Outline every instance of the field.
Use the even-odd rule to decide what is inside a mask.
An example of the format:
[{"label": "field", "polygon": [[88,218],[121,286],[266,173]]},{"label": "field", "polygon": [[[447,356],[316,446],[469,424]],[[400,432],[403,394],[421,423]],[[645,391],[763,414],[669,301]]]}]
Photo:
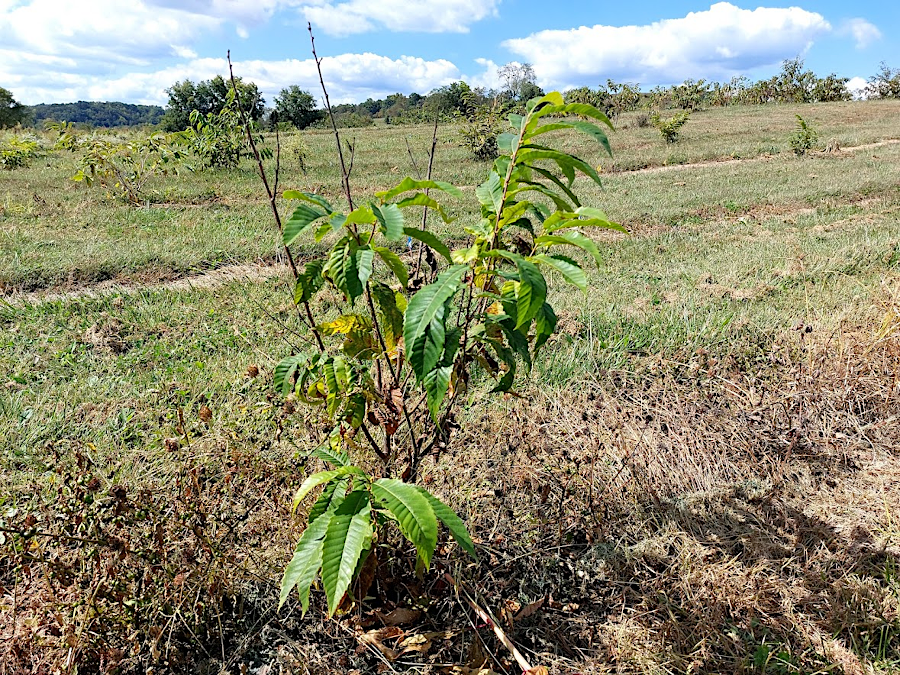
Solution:
[{"label": "field", "polygon": [[[605,263],[592,272],[589,293],[558,290],[561,330],[516,397],[492,397],[476,386],[469,401],[489,401],[486,414],[466,414],[453,442],[425,468],[425,483],[464,517],[480,549],[480,563],[469,562],[451,545],[438,550],[435,570],[419,582],[411,572],[408,552],[400,552],[379,581],[377,603],[325,621],[320,592],[304,619],[293,601],[277,611],[278,581],[302,527],[289,511],[292,492],[320,462],[306,458],[317,429],[272,391],[272,371],[301,327],[255,166],[158,178],[141,208],[71,181],[77,158],[50,150],[26,168],[0,174],[0,370],[0,548],[0,674],[58,672],[488,672],[515,672],[505,648],[441,579],[441,570],[465,580],[531,662],[559,673],[889,673],[900,670],[900,388],[900,101],[716,109],[693,114],[677,144],[667,145],[632,112],[616,120],[612,160],[582,140],[562,135],[555,141],[603,169],[604,188],[578,183],[585,203],[602,208],[631,233],[597,235]],[[356,149],[351,182],[361,196],[389,187],[427,163],[430,127],[380,127],[347,131]],[[333,136],[323,131],[283,137],[281,187],[311,190],[340,201]],[[469,159],[454,126],[439,127],[434,176],[463,187],[463,198],[444,201],[458,221],[445,227],[451,235],[477,216],[473,191],[487,167]],[[796,158],[787,144],[798,113],[817,128],[830,149]],[[306,149],[305,172],[295,153]]]}]

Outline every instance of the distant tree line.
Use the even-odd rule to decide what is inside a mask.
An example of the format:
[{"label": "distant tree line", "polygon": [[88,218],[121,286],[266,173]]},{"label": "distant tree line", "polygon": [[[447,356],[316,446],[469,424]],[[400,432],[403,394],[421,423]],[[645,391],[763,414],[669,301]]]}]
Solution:
[{"label": "distant tree line", "polygon": [[[802,58],[784,60],[780,73],[753,83],[747,77],[736,77],[725,83],[689,79],[677,85],[642,91],[638,84],[609,81],[597,88],[581,87],[566,92],[567,101],[590,103],[605,110],[613,117],[628,110],[677,108],[694,111],[710,107],[745,104],[796,103],[839,101],[852,99],[852,92],[846,87],[850,79],[831,74],[821,78],[805,68]],[[510,63],[497,70],[503,85],[496,89],[474,88],[463,81],[454,82],[426,93],[394,93],[380,99],[369,98],[362,102],[334,105],[333,109],[339,126],[369,126],[379,119],[388,124],[404,124],[457,119],[472,120],[488,109],[502,113],[523,105],[529,99],[542,93],[530,64]],[[98,127],[157,125],[168,131],[180,131],[190,128],[190,114],[196,110],[202,115],[220,114],[233,99],[231,83],[218,74],[212,79],[195,83],[190,80],[175,83],[167,91],[169,98],[167,107],[110,102],[86,102],[26,106],[17,102],[9,90],[0,86],[0,128],[24,124],[41,125],[45,120],[62,121]],[[274,107],[268,108],[256,84],[237,78],[237,89],[242,106],[259,125],[302,128],[330,125],[312,94],[295,85],[283,89],[274,99]],[[900,71],[881,62],[879,71],[869,79],[864,92],[868,98],[900,98]]]}]

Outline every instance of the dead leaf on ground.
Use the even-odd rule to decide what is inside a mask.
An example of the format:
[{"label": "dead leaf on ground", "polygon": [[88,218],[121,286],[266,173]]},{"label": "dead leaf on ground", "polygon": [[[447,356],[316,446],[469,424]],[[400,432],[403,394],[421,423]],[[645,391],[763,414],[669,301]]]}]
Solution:
[{"label": "dead leaf on ground", "polygon": [[544,604],[546,598],[541,598],[536,601],[529,604],[524,607],[514,616],[514,620],[520,620],[529,617],[539,611]]},{"label": "dead leaf on ground", "polygon": [[422,611],[406,608],[399,607],[386,614],[376,610],[376,615],[385,626],[398,626],[411,624],[419,620],[422,614]]}]

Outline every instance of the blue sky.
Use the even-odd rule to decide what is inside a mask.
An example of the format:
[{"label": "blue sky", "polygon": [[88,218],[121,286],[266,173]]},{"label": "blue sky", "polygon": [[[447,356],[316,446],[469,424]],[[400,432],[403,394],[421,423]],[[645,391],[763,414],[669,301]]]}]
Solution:
[{"label": "blue sky", "polygon": [[599,85],[608,78],[649,86],[682,82],[685,78],[725,80],[740,74],[756,79],[776,73],[782,60],[799,56],[820,76],[833,72],[859,83],[876,72],[881,60],[900,68],[900,4],[894,0],[802,1],[797,3],[695,2],[648,0],[615,3],[505,0],[201,0],[0,0],[0,83],[24,103],[106,100],[166,104],[165,88],[184,78],[202,80],[225,71],[224,54],[231,49],[237,73],[258,83],[269,103],[281,88],[295,83],[319,96],[318,81],[310,54],[306,21],[312,21],[333,101],[358,101],[399,91],[424,93],[461,78],[477,86],[496,86],[497,67],[509,62],[532,63],[539,82],[547,90]]}]

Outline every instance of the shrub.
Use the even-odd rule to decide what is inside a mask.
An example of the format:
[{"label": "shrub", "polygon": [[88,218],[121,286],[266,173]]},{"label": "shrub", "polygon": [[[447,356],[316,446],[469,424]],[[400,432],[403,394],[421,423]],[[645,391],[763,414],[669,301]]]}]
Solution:
[{"label": "shrub", "polygon": [[37,141],[33,139],[20,137],[14,135],[3,143],[0,147],[0,166],[4,169],[10,170],[27,167],[31,159],[38,155],[39,145]]},{"label": "shrub", "polygon": [[654,112],[649,119],[652,125],[657,128],[661,136],[667,143],[672,144],[678,141],[680,134],[680,130],[688,120],[690,116],[690,111],[681,111],[672,117],[665,119],[661,119],[658,112]]},{"label": "shrub", "polygon": [[795,155],[802,156],[815,147],[818,141],[819,135],[817,130],[811,126],[799,115],[795,115],[797,119],[797,125],[789,139],[790,145]]},{"label": "shrub", "polygon": [[107,138],[94,136],[76,143],[73,148],[83,153],[80,161],[81,167],[72,178],[76,181],[83,182],[90,186],[96,183],[116,191],[130,203],[136,205],[145,201],[144,189],[148,181],[155,176],[177,173],[185,157],[181,148],[184,138],[179,134],[169,134],[155,133],[144,139],[121,144]]}]

